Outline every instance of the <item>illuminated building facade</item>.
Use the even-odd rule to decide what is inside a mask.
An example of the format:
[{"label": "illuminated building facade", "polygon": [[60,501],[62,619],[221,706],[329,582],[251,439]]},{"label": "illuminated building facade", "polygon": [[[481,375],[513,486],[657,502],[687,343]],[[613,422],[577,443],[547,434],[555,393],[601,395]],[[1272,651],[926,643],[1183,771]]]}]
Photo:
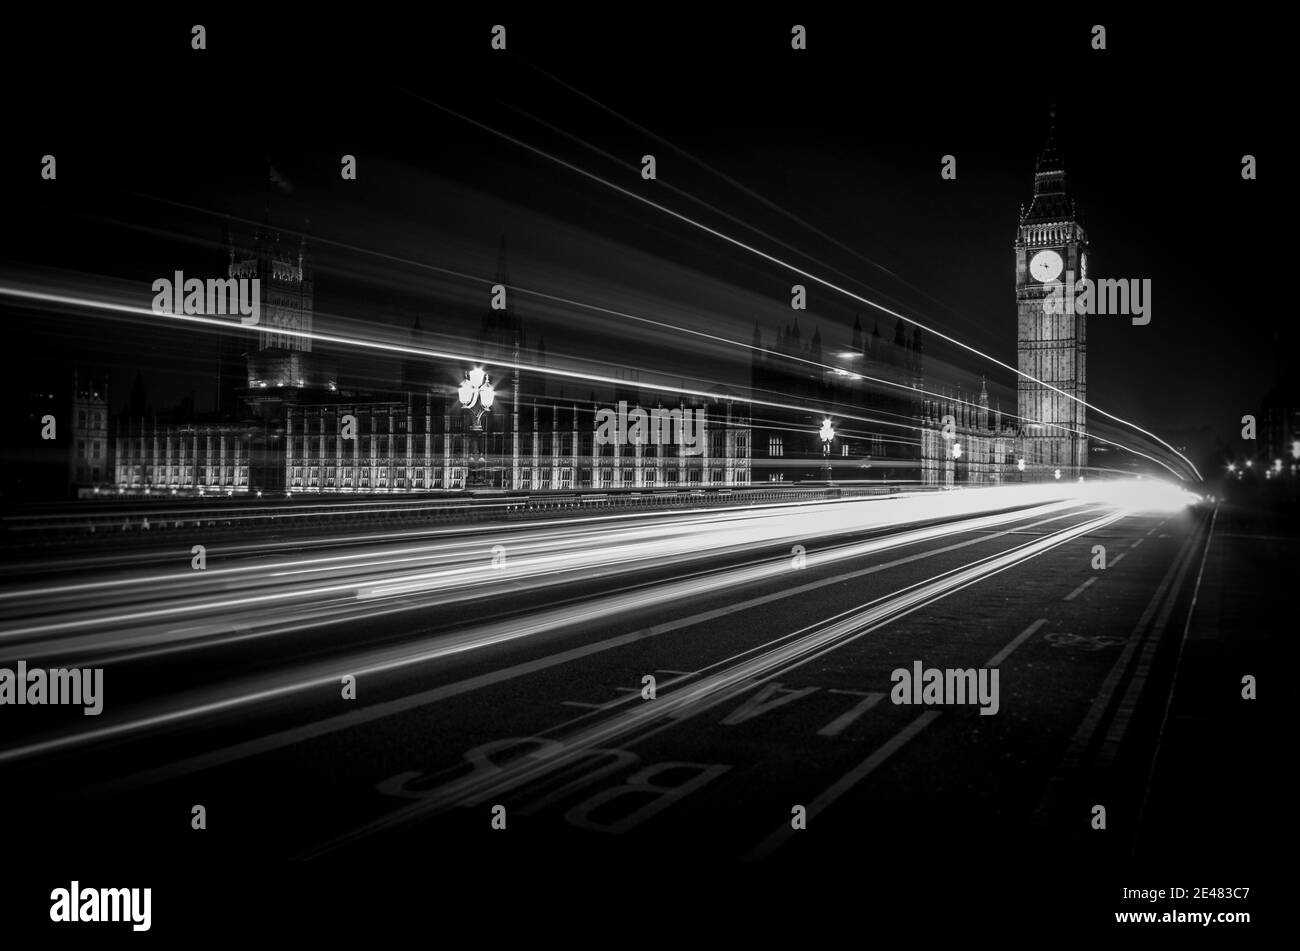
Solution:
[{"label": "illuminated building facade", "polygon": [[[243,411],[227,408],[205,421],[180,413],[162,421],[136,409],[117,423],[114,483],[124,491],[243,492],[264,490],[330,493],[376,493],[484,490],[547,491],[748,486],[751,480],[748,406],[726,392],[673,407],[703,413],[697,452],[678,445],[637,444],[602,445],[597,438],[599,409],[611,403],[593,391],[588,399],[549,397],[543,374],[523,372],[519,367],[545,363],[545,347],[526,348],[522,322],[511,305],[484,313],[477,356],[493,380],[496,399],[475,428],[473,417],[458,401],[456,385],[470,367],[411,357],[403,363],[400,383],[391,392],[364,395],[340,391],[336,363],[311,352],[310,342],[284,331],[311,331],[313,301],[311,260],[304,240],[288,255],[276,234],[263,227],[249,252],[239,252],[227,234],[228,276],[261,278],[263,326],[248,329],[233,324],[220,346],[217,406],[234,393]],[[641,402],[634,385],[604,396]],[[503,245],[496,282],[509,286]],[[238,353],[243,371],[238,383],[230,370]],[[411,344],[426,344],[417,319]],[[496,360],[515,364],[510,370],[495,369]]]},{"label": "illuminated building facade", "polygon": [[974,405],[959,392],[955,397],[926,398],[923,402],[921,436],[922,486],[948,486],[960,484],[995,485],[1024,480],[1024,474],[1018,467],[1020,443],[1016,426],[1004,422],[999,408],[990,409],[987,387],[981,382],[981,391]]},{"label": "illuminated building facade", "polygon": [[259,427],[215,424],[193,424],[123,420],[116,434],[115,445],[116,461],[114,483],[121,489],[132,492],[155,491],[215,492],[229,494],[248,492],[253,483],[250,468],[253,447],[260,433]]},{"label": "illuminated building facade", "polygon": [[[296,492],[400,492],[480,488],[517,491],[638,490],[749,486],[749,433],[744,404],[726,396],[691,404],[705,412],[700,454],[689,454],[679,445],[600,445],[596,439],[598,404],[582,401],[521,399],[518,412],[485,414],[482,434],[471,431],[469,416],[459,404],[451,386],[406,395],[400,400],[294,405],[288,409],[284,460],[286,488]],[[505,430],[506,420],[520,420],[517,429]]]}]

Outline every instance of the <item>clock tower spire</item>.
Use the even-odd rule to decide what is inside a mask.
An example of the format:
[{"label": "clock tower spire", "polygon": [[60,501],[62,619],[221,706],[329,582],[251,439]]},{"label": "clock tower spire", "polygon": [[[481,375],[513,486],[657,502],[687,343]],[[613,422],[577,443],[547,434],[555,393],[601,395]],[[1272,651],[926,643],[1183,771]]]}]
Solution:
[{"label": "clock tower spire", "polygon": [[1027,207],[1022,206],[1014,249],[1018,322],[1018,410],[1023,459],[1034,477],[1053,479],[1058,468],[1062,478],[1077,478],[1087,466],[1086,387],[1086,327],[1084,314],[1074,313],[1072,306],[1047,306],[1049,300],[1073,302],[1075,282],[1088,276],[1088,242],[1073,201],[1067,193],[1064,155],[1056,143],[1055,110],[1053,106],[1046,143],[1035,165],[1032,199]]}]

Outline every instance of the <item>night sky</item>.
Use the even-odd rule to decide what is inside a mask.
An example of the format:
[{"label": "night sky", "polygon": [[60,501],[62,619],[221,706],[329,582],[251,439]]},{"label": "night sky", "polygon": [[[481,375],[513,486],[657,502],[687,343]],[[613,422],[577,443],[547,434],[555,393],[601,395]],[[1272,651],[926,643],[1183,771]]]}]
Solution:
[{"label": "night sky", "polygon": [[[246,234],[267,210],[288,241],[309,226],[315,263],[317,320],[400,341],[413,320],[449,337],[474,335],[504,236],[513,283],[745,342],[790,320],[790,273],[451,114],[465,116],[904,313],[1015,365],[1013,241],[1053,102],[1070,186],[1091,239],[1093,276],[1153,280],[1152,323],[1105,316],[1089,320],[1088,401],[1153,430],[1201,461],[1274,386],[1291,386],[1296,334],[1280,288],[1290,257],[1278,233],[1283,165],[1280,31],[1272,27],[1149,21],[1097,13],[1063,16],[1030,7],[1020,16],[888,20],[825,9],[715,16],[625,4],[581,20],[480,8],[472,16],[319,22],[194,14],[14,21],[3,41],[8,98],[1,177],[6,211],[0,274],[108,281],[147,305],[151,280],[178,270],[211,276],[221,265],[222,225]],[[12,387],[68,375],[76,363],[112,367],[114,406],[120,408],[138,368],[158,409],[193,391],[198,409],[209,408],[213,339],[187,329],[24,310],[3,302]],[[650,376],[745,385],[749,355],[523,295],[515,298],[531,344],[544,334],[548,352],[637,367]],[[810,283],[809,312],[797,315],[806,337],[818,326],[831,351],[846,341],[856,313],[891,337],[895,320]],[[928,382],[977,389],[982,374],[1005,409],[1015,409],[1012,374],[929,340]],[[392,381],[394,362],[340,353],[345,385],[374,389]],[[508,26],[508,52],[488,49],[492,23]],[[357,155],[358,181],[340,180],[339,155]],[[1107,25],[1107,51],[1089,49],[1091,23]],[[790,25],[808,27],[808,51],[790,50]],[[1257,155],[1260,180],[1241,181],[1241,156]],[[57,155],[58,181],[40,180],[40,157]],[[190,50],[192,23],[208,27],[208,50]],[[657,156],[658,181],[639,178],[642,154]],[[267,185],[267,159],[292,186],[292,193]],[[939,178],[942,155],[957,156],[957,181]]]}]

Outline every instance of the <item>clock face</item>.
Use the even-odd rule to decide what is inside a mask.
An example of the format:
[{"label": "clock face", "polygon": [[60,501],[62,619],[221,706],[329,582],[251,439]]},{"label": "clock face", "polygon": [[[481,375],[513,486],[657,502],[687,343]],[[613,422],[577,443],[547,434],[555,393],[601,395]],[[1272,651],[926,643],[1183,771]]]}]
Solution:
[{"label": "clock face", "polygon": [[1036,253],[1029,262],[1029,272],[1037,280],[1044,283],[1055,280],[1061,273],[1063,269],[1063,262],[1061,257],[1056,251],[1048,249]]},{"label": "clock face", "polygon": [[1080,264],[1081,278],[1086,279],[1088,272],[1088,257],[1086,253],[1082,253],[1080,260]]}]

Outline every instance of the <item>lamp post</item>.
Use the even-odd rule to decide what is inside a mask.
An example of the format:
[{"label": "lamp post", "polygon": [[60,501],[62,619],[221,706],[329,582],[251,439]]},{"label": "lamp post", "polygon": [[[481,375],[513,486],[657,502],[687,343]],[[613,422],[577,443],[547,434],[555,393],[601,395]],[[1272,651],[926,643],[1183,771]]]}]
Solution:
[{"label": "lamp post", "polygon": [[823,445],[823,450],[825,477],[828,484],[832,484],[832,473],[830,459],[830,452],[831,444],[835,437],[835,432],[830,418],[825,418],[818,433]]},{"label": "lamp post", "polygon": [[486,465],[486,460],[482,452],[476,449],[480,439],[484,439],[482,420],[483,415],[490,410],[495,398],[495,394],[489,378],[482,369],[477,367],[466,372],[465,378],[459,386],[458,397],[462,408],[470,412],[472,417],[470,455],[471,472],[470,477],[470,486],[481,486],[486,482],[482,469],[474,472],[475,455],[479,455],[477,461]]}]

